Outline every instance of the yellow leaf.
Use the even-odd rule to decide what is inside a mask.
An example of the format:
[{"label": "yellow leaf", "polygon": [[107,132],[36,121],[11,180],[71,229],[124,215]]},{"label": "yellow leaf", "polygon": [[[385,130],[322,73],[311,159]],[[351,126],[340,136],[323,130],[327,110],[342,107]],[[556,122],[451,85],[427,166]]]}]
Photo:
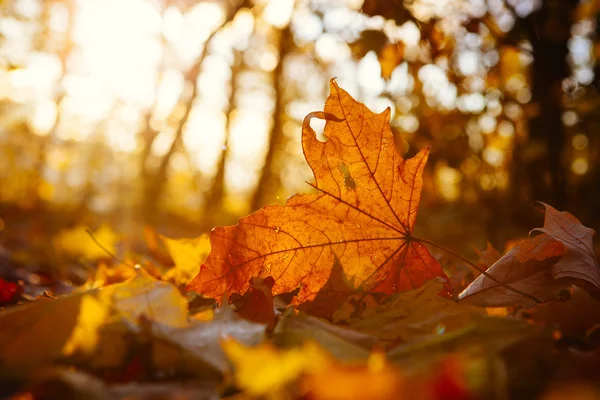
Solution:
[{"label": "yellow leaf", "polygon": [[140,318],[144,317],[158,324],[174,328],[180,328],[189,326],[188,309],[187,301],[181,294],[176,287],[166,282],[160,281],[140,270],[134,278],[125,282],[104,287],[99,291],[99,298],[108,304],[112,304],[122,317],[137,325]]},{"label": "yellow leaf", "polygon": [[172,239],[161,235],[161,238],[164,242],[171,257],[175,263],[175,267],[169,270],[165,275],[165,280],[170,280],[180,285],[187,285],[198,273],[202,264],[206,259],[211,248],[210,245],[209,235],[204,234],[196,238],[188,239]]},{"label": "yellow leaf", "polygon": [[136,270],[129,265],[123,263],[110,267],[104,262],[99,262],[95,269],[89,274],[84,286],[90,289],[109,285],[126,281],[136,276]]},{"label": "yellow leaf", "polygon": [[[311,393],[311,398],[318,400],[360,400],[364,399],[393,400],[407,398],[404,394],[404,379],[400,372],[389,365],[383,353],[375,352],[369,358],[366,364],[360,365],[344,365],[336,364],[324,371],[308,375],[302,382],[303,389]],[[425,398],[423,393],[419,393],[419,399]]]},{"label": "yellow leaf", "polygon": [[143,333],[146,328],[151,327],[151,334],[171,332],[192,326],[188,316],[187,301],[175,286],[155,279],[142,271],[138,271],[135,277],[125,282],[62,297],[55,300],[43,298],[28,304],[0,312],[0,375],[18,378],[28,376],[37,369],[67,357],[77,357],[78,361],[95,366],[116,367],[121,366],[130,344],[126,337],[132,333]]},{"label": "yellow leaf", "polygon": [[98,341],[98,330],[104,323],[109,313],[108,306],[93,296],[84,296],[81,301],[80,309],[75,327],[69,339],[63,348],[62,353],[67,356],[73,355],[77,350],[85,354],[90,354],[95,348]]},{"label": "yellow leaf", "polygon": [[71,229],[60,232],[54,241],[56,247],[69,254],[85,258],[89,260],[94,260],[109,257],[107,253],[103,248],[114,254],[116,251],[115,247],[118,241],[118,237],[111,229],[108,225],[103,225],[97,230],[93,234],[98,243],[102,245],[101,247],[91,238],[87,231],[88,228],[82,225],[79,225]]},{"label": "yellow leaf", "polygon": [[255,396],[272,395],[284,389],[286,385],[295,381],[302,375],[310,373],[317,373],[326,369],[331,362],[330,358],[319,346],[312,342],[305,343],[302,347],[285,350],[280,350],[269,344],[263,344],[256,347],[247,347],[232,339],[222,340],[224,351],[235,367],[235,378],[237,385],[251,395]]},{"label": "yellow leaf", "polygon": [[197,321],[202,322],[209,322],[213,320],[215,315],[214,309],[210,308],[206,308],[206,309],[196,313],[196,314],[192,315],[192,318]]}]

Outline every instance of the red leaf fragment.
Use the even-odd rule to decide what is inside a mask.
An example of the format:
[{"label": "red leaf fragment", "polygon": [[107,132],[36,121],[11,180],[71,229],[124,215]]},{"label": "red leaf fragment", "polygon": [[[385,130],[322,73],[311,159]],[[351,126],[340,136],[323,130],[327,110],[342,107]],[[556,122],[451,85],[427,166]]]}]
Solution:
[{"label": "red leaf fragment", "polygon": [[21,293],[22,289],[18,284],[11,282],[7,281],[0,277],[0,305],[10,303],[17,295]]}]

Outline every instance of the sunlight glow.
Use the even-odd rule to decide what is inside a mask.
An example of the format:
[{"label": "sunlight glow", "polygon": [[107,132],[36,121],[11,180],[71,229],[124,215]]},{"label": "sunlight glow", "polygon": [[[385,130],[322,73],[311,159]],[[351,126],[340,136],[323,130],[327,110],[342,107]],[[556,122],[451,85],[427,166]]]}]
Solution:
[{"label": "sunlight glow", "polygon": [[30,127],[35,134],[41,136],[45,136],[49,134],[56,120],[57,116],[57,109],[56,104],[52,101],[45,101],[37,104],[34,111],[29,123]]},{"label": "sunlight glow", "polygon": [[359,62],[357,70],[357,79],[360,86],[371,95],[377,95],[381,93],[385,87],[385,83],[381,77],[381,67],[375,52],[371,51]]},{"label": "sunlight glow", "polygon": [[155,77],[155,68],[161,56],[161,52],[157,36],[160,31],[160,17],[149,3],[142,0],[108,0],[100,2],[93,0],[79,0],[78,9],[73,36],[75,43],[85,49],[78,60],[76,66],[99,80],[106,89],[122,100],[149,106],[154,96],[152,90]]},{"label": "sunlight glow", "polygon": [[325,62],[332,62],[338,60],[348,59],[351,54],[350,49],[345,41],[337,35],[329,34],[324,34],[320,36],[315,45],[315,50],[318,57]]},{"label": "sunlight glow", "polygon": [[265,8],[263,15],[264,20],[273,26],[277,28],[282,28],[288,25],[290,21],[294,7],[295,0],[271,0]]},{"label": "sunlight glow", "polygon": [[583,150],[588,147],[589,141],[588,137],[584,134],[576,134],[572,139],[572,145],[574,149],[579,150]]},{"label": "sunlight glow", "polygon": [[461,178],[461,174],[459,170],[446,166],[442,166],[436,170],[436,177],[440,193],[446,200],[451,201],[455,201],[459,199],[460,193],[459,185]]},{"label": "sunlight glow", "polygon": [[571,170],[576,174],[579,175],[583,175],[587,173],[588,171],[589,165],[587,159],[582,157],[578,157],[572,162],[571,166]]},{"label": "sunlight glow", "polygon": [[479,68],[480,60],[479,54],[474,51],[463,51],[458,56],[458,67],[461,73],[466,76],[472,75],[476,74]]},{"label": "sunlight glow", "polygon": [[188,122],[184,130],[183,141],[187,149],[191,152],[196,166],[209,175],[216,173],[216,164],[221,152],[215,149],[222,149],[224,141],[225,135],[226,115],[222,112],[206,107],[199,107],[193,109]]},{"label": "sunlight glow", "polygon": [[489,147],[484,150],[482,154],[485,161],[490,165],[494,167],[500,167],[504,161],[504,153],[500,149],[493,147]]}]

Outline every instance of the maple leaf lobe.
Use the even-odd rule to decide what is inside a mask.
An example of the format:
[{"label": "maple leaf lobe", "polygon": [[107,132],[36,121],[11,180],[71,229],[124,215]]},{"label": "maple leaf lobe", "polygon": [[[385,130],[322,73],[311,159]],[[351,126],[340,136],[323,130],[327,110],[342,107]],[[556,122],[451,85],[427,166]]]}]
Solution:
[{"label": "maple leaf lobe", "polygon": [[[374,290],[390,293],[415,288],[438,276],[446,278],[439,264],[420,243],[411,240],[423,182],[422,174],[429,152],[427,147],[410,159],[404,160],[396,151],[389,123],[390,109],[377,115],[355,100],[332,80],[324,111],[311,113],[303,120],[302,145],[305,157],[314,174],[316,194],[295,194],[288,199],[285,206],[268,206],[239,220],[239,225],[215,228],[211,234],[211,252],[199,273],[188,286],[188,290],[194,290],[217,299],[226,293],[247,291],[251,277],[272,276],[275,280],[273,295],[300,288],[295,304],[313,300],[328,280],[337,262],[353,283],[353,289]],[[319,140],[310,125],[311,118],[325,119],[325,143]]]}]

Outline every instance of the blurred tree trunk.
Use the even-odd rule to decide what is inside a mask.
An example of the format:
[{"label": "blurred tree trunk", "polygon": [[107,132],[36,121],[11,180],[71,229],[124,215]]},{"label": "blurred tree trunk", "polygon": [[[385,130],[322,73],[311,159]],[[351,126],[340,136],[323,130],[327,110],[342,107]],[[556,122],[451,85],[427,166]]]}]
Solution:
[{"label": "blurred tree trunk", "polygon": [[[75,14],[75,2],[72,0],[64,2],[67,8],[67,26],[65,30],[63,47],[56,53],[61,65],[61,75],[54,88],[54,100],[57,110],[55,119],[50,130],[46,136],[42,137],[39,143],[37,158],[33,169],[35,174],[30,188],[34,194],[32,197],[37,207],[42,204],[39,194],[39,188],[43,181],[44,169],[46,165],[48,150],[56,138],[56,134],[61,122],[61,104],[66,94],[63,85],[64,80],[67,74],[67,62],[74,48],[73,37]],[[40,46],[42,50],[53,47],[47,43],[47,39],[51,37],[50,28],[51,8],[54,2],[43,2],[44,7],[42,14],[42,34],[40,40]]]},{"label": "blurred tree trunk", "polygon": [[143,212],[143,217],[145,221],[152,224],[156,223],[157,211],[160,198],[167,181],[168,173],[168,168],[172,157],[176,151],[182,138],[183,134],[193,108],[194,100],[199,96],[198,79],[198,75],[200,71],[201,65],[208,52],[207,49],[210,41],[207,41],[201,56],[192,68],[186,75],[186,82],[192,86],[191,94],[189,98],[185,100],[185,108],[184,113],[177,127],[173,141],[167,152],[160,161],[159,165],[154,172],[146,171],[143,177],[143,202],[142,206]]},{"label": "blurred tree trunk", "polygon": [[568,199],[566,181],[566,171],[563,151],[566,139],[562,121],[563,105],[563,80],[569,76],[570,72],[567,60],[568,50],[567,43],[570,36],[573,14],[578,1],[574,0],[546,0],[540,9],[527,17],[524,21],[532,47],[533,63],[531,71],[532,81],[532,102],[536,111],[530,122],[528,140],[516,144],[512,175],[514,198],[520,200],[517,204],[530,203],[537,200],[547,202],[560,209],[566,208]]},{"label": "blurred tree trunk", "polygon": [[[232,20],[236,13],[247,3],[244,1],[237,1],[229,8],[227,16],[219,28],[212,32],[210,36],[206,39],[204,46],[194,65],[189,69],[185,75],[186,83],[191,86],[192,90],[189,98],[185,99],[185,104],[183,116],[179,122],[171,145],[167,152],[160,161],[159,166],[153,171],[146,171],[147,164],[144,160],[142,199],[142,217],[145,222],[152,224],[157,223],[159,204],[160,198],[167,181],[169,165],[173,155],[176,153],[182,139],[184,131],[194,105],[195,99],[199,96],[198,77],[204,60],[209,53],[208,49],[212,40],[225,24]],[[146,144],[146,148],[151,149],[152,143],[156,137],[149,136],[150,142]],[[146,155],[146,158],[149,154],[149,149]]]},{"label": "blurred tree trunk", "polygon": [[279,171],[275,171],[275,156],[280,149],[284,141],[283,125],[283,121],[285,102],[282,83],[283,79],[283,66],[285,58],[287,54],[293,46],[293,39],[290,31],[289,26],[280,31],[279,42],[279,61],[273,73],[273,84],[275,95],[275,106],[273,114],[273,124],[271,130],[267,153],[260,177],[253,197],[251,201],[251,210],[254,211],[266,204],[274,203],[274,194],[280,186],[279,175]]},{"label": "blurred tree trunk", "polygon": [[220,154],[216,173],[207,194],[202,212],[203,224],[207,230],[216,225],[219,221],[223,222],[222,216],[223,212],[222,206],[225,186],[225,174],[227,159],[229,152],[229,138],[230,134],[231,118],[236,107],[236,97],[237,91],[236,84],[239,73],[242,67],[240,54],[234,51],[234,59],[232,67],[231,80],[231,88],[228,101],[228,108],[226,112],[227,120],[225,130],[225,138],[222,152]]}]

